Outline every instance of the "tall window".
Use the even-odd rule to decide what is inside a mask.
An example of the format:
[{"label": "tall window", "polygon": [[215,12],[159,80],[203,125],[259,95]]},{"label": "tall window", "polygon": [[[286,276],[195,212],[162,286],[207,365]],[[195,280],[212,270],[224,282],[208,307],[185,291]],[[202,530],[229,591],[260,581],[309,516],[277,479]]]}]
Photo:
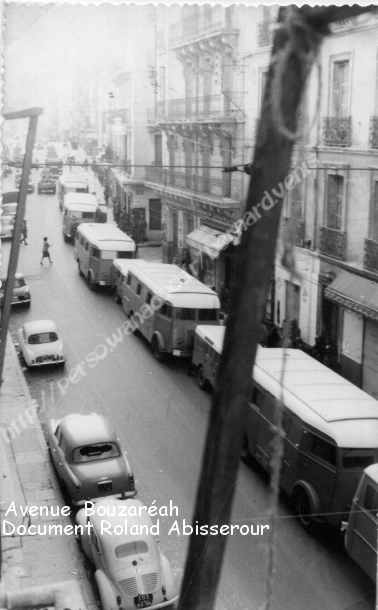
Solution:
[{"label": "tall window", "polygon": [[349,74],[350,64],[349,60],[339,60],[333,62],[331,98],[331,115],[339,118],[348,116],[348,92]]},{"label": "tall window", "polygon": [[342,214],[343,202],[344,180],[343,176],[333,174],[328,175],[327,188],[326,211],[326,226],[331,229],[340,230],[342,229]]},{"label": "tall window", "polygon": [[262,107],[265,88],[267,80],[268,70],[267,68],[260,70],[259,87],[259,111],[261,112]]},{"label": "tall window", "polygon": [[299,219],[303,219],[304,195],[304,187],[303,183],[299,183],[301,184],[296,184],[290,192],[290,215],[292,218]]},{"label": "tall window", "polygon": [[154,162],[155,166],[162,166],[162,135],[160,134],[155,134],[154,139]]},{"label": "tall window", "polygon": [[371,239],[378,242],[378,182],[377,180],[373,182],[372,203],[371,226]]}]

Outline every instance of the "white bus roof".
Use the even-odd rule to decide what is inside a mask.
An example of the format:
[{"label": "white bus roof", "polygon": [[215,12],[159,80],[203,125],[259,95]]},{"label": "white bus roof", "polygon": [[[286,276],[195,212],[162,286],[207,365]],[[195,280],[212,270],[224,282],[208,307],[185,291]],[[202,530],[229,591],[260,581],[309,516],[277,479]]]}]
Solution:
[{"label": "white bus roof", "polygon": [[218,309],[220,306],[219,299],[216,293],[207,286],[176,265],[149,261],[134,260],[129,262],[125,269],[126,272],[130,271],[155,294],[168,303],[175,307],[206,309]]},{"label": "white bus roof", "polygon": [[202,339],[208,343],[212,345],[213,349],[220,355],[222,351],[223,343],[225,328],[224,326],[212,325],[198,325],[195,329],[195,333]]},{"label": "white bus roof", "polygon": [[[303,420],[325,434],[331,436],[340,447],[371,448],[378,447],[378,401],[370,395],[301,350],[296,349],[268,348],[259,346],[253,375],[256,382],[278,399],[282,396],[285,405]],[[196,332],[205,340],[213,345],[216,352],[221,353],[225,327],[219,326],[201,325],[196,328]],[[283,388],[281,388],[281,377],[283,377]]]},{"label": "white bus roof", "polygon": [[64,202],[63,207],[72,211],[94,211],[97,209],[98,205],[95,195],[88,193],[75,193],[69,192],[64,197]]},{"label": "white bus roof", "polygon": [[369,466],[364,470],[365,474],[371,478],[374,482],[378,484],[378,463],[374,463],[376,464],[372,464]]},{"label": "white bus roof", "polygon": [[115,225],[111,223],[83,223],[85,224],[80,224],[77,230],[77,234],[80,234],[84,237],[94,246],[101,250],[118,251],[135,251],[135,243],[132,238],[122,231]]}]

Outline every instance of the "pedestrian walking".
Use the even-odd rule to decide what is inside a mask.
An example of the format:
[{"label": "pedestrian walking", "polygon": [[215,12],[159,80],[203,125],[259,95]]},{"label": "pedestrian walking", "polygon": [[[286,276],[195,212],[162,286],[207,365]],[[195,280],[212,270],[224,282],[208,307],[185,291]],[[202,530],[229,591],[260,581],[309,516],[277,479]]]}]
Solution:
[{"label": "pedestrian walking", "polygon": [[28,245],[27,242],[27,222],[24,218],[21,233],[20,243],[23,243],[24,245]]},{"label": "pedestrian walking", "polygon": [[46,237],[43,238],[42,251],[42,255],[40,263],[42,265],[45,258],[49,259],[48,260],[51,265],[53,261],[51,260],[50,253],[49,251],[51,246],[48,241],[48,238]]}]

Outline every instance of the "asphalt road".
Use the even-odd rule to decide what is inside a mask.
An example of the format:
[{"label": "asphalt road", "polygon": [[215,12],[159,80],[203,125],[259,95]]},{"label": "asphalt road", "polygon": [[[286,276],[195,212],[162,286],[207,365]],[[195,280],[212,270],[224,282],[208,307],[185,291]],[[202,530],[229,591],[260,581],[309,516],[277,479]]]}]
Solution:
[{"label": "asphalt road", "polygon": [[[168,505],[170,500],[179,508],[179,521],[191,519],[210,404],[210,397],[198,388],[182,362],[157,363],[153,358],[148,347],[140,337],[130,336],[111,348],[107,341],[124,320],[124,313],[108,293],[91,291],[78,273],[72,246],[63,242],[60,215],[56,196],[32,194],[28,196],[26,215],[29,227],[29,246],[21,246],[19,269],[24,272],[31,287],[32,303],[30,310],[12,312],[11,322],[12,332],[25,320],[53,318],[63,335],[68,362],[65,370],[43,369],[26,373],[33,397],[38,401],[42,420],[72,412],[101,412],[111,419],[128,451],[134,468],[140,498],[149,505],[155,499],[158,505]],[[370,582],[343,552],[342,540],[326,531],[311,536],[291,517],[289,507],[282,501],[276,534],[275,572],[270,610],[353,610],[366,610],[374,607],[373,587]],[[266,537],[236,535],[229,538],[217,601],[217,610],[256,610],[264,608],[269,541]],[[233,523],[247,524],[255,520],[264,525],[270,490],[262,474],[241,461],[233,513]],[[175,518],[161,517],[161,546],[178,572],[183,568],[188,539],[185,535],[167,534]],[[47,235],[51,244],[52,266],[40,267],[42,237]],[[90,352],[96,352],[96,367],[90,368],[83,363]],[[70,382],[67,376],[76,367],[76,382]]]}]

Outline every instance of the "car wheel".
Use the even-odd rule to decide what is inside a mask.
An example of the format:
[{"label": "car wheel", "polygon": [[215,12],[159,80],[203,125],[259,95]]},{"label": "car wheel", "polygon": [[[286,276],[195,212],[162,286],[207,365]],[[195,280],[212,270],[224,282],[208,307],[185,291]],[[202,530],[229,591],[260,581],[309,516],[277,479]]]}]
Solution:
[{"label": "car wheel", "polygon": [[248,440],[247,436],[245,435],[243,438],[241,452],[241,458],[243,461],[247,461],[249,460],[251,456],[249,451]]},{"label": "car wheel", "polygon": [[298,489],[294,492],[292,501],[296,516],[298,520],[305,529],[309,530],[314,522],[313,518],[311,516],[311,505],[307,493],[302,489]]},{"label": "car wheel", "polygon": [[93,277],[91,273],[89,272],[87,276],[87,281],[90,288],[93,292],[96,288],[96,285],[93,279]]},{"label": "car wheel", "polygon": [[65,233],[63,233],[63,237],[65,242],[67,243],[69,240],[69,239]]},{"label": "car wheel", "polygon": [[159,342],[156,336],[154,336],[151,345],[152,353],[155,359],[160,362],[164,361],[165,357],[165,355],[163,351],[162,351],[160,347]]},{"label": "car wheel", "polygon": [[200,389],[205,390],[207,389],[208,385],[207,379],[204,375],[203,367],[199,364],[196,371],[196,375],[197,383]]},{"label": "car wheel", "polygon": [[121,305],[121,299],[119,295],[116,290],[114,295],[114,299],[115,303],[119,305],[120,303]]}]

